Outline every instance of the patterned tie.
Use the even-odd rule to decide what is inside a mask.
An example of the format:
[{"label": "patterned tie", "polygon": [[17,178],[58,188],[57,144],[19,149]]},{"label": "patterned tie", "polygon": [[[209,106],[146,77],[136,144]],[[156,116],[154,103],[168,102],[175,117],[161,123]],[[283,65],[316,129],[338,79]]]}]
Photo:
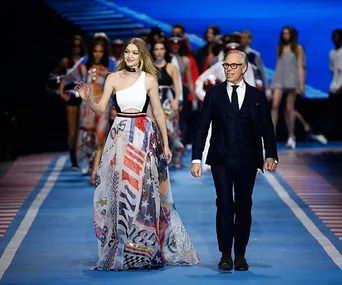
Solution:
[{"label": "patterned tie", "polygon": [[239,110],[238,98],[237,93],[237,88],[240,86],[236,85],[232,85],[233,90],[232,93],[232,106],[235,113],[237,113]]}]

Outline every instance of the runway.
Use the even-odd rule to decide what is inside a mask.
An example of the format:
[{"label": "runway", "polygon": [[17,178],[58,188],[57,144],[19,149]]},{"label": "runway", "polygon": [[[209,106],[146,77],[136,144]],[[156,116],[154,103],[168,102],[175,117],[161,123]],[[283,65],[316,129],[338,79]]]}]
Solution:
[{"label": "runway", "polygon": [[171,170],[171,185],[177,209],[201,257],[201,261],[198,265],[190,267],[166,267],[160,270],[116,272],[99,272],[90,270],[96,261],[96,240],[93,226],[92,209],[93,187],[88,184],[89,177],[71,170],[68,156],[64,153],[52,153],[32,155],[21,157],[1,171],[0,186],[0,284],[30,284],[34,285],[75,284],[119,284],[159,284],[163,285],[174,284],[204,285],[229,284],[260,284],[285,285],[292,284],[329,285],[342,284],[342,187],[340,170],[342,165],[342,143],[333,143],[321,147],[314,143],[298,143],[297,150],[287,150],[279,144],[280,163],[277,173],[258,173],[254,194],[252,233],[246,256],[250,265],[250,270],[246,272],[221,273],[217,269],[217,264],[220,257],[217,247],[215,228],[215,198],[213,182],[210,172],[204,174],[201,179],[192,178],[189,171],[190,159],[190,151],[185,154],[185,166],[180,170]]}]

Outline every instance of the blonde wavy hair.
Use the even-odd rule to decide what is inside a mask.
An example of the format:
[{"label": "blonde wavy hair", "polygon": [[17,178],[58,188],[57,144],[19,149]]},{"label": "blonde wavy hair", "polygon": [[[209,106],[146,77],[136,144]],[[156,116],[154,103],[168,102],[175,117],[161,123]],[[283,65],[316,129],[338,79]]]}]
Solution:
[{"label": "blonde wavy hair", "polygon": [[120,62],[116,69],[116,71],[124,70],[126,68],[126,64],[124,58],[124,52],[129,44],[133,44],[134,45],[138,48],[140,60],[140,64],[139,69],[156,77],[157,79],[160,78],[160,73],[156,66],[144,40],[140,38],[133,38],[127,42],[120,56]]}]

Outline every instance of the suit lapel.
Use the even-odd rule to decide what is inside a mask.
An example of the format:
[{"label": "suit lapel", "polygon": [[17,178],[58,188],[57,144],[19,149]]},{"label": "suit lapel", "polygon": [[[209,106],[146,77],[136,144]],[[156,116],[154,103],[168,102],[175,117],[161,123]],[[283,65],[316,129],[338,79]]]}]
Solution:
[{"label": "suit lapel", "polygon": [[[254,123],[256,122],[256,109],[257,99],[254,93],[254,89],[246,82],[245,81],[246,86],[245,95],[243,104],[246,104],[249,109],[251,115]],[[218,102],[220,105],[224,120],[226,120],[228,113],[231,108],[231,102],[230,102],[227,90],[227,81],[224,81],[223,83],[219,85],[221,89],[219,93],[220,94]]]},{"label": "suit lapel", "polygon": [[256,110],[257,98],[254,90],[247,82],[246,84],[246,90],[245,99],[245,103],[247,103],[252,119],[254,127],[255,125],[256,127],[257,117]]},{"label": "suit lapel", "polygon": [[227,110],[230,110],[230,101],[228,96],[227,87],[227,81],[224,81],[223,83],[218,86],[221,88],[221,89],[219,93],[220,94],[219,97],[220,97],[218,101],[221,107],[221,113],[222,111],[223,118],[225,121],[227,114]]}]

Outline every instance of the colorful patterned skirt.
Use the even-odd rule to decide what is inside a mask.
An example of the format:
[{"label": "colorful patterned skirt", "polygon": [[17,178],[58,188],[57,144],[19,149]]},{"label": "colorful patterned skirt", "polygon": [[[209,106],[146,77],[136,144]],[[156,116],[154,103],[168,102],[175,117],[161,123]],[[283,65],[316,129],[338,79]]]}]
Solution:
[{"label": "colorful patterned skirt", "polygon": [[156,125],[144,114],[117,114],[108,136],[103,152],[100,164],[98,169],[93,203],[94,207],[94,223],[98,246],[98,260],[95,270],[125,270],[135,268],[158,268],[168,265],[192,265],[199,262],[199,257],[193,244],[176,210],[171,191],[168,168]]}]

